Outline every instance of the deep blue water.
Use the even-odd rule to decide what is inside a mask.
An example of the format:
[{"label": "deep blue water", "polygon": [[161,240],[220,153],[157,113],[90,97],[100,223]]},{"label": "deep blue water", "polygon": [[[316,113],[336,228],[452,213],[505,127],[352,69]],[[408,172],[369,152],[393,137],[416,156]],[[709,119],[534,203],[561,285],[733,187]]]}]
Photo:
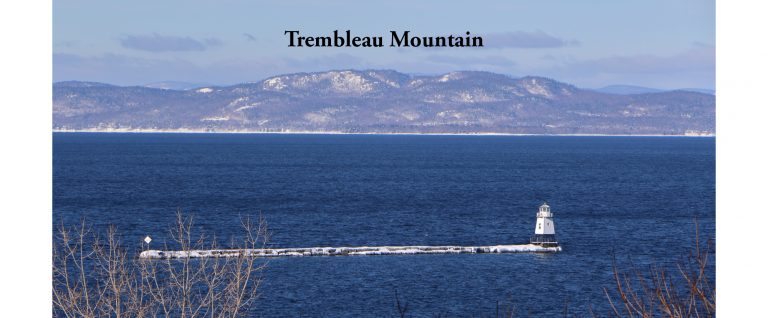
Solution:
[{"label": "deep blue water", "polygon": [[715,138],[633,137],[433,136],[204,134],[55,133],[53,140],[53,220],[57,223],[75,224],[83,217],[100,228],[115,223],[127,244],[134,246],[148,233],[161,245],[178,209],[193,214],[202,231],[224,238],[240,234],[239,215],[263,213],[270,225],[272,246],[288,247],[382,245],[486,245],[522,243],[532,234],[538,205],[545,200],[552,206],[558,237],[565,251],[557,254],[440,255],[280,258],[270,260],[256,313],[261,316],[395,316],[394,294],[396,289],[414,316],[495,316],[497,302],[515,305],[520,316],[561,317],[566,301],[571,313],[586,314],[590,304],[597,312],[607,310],[603,287],[612,287],[611,264],[612,252],[622,264],[674,263],[691,249],[696,218],[704,237],[715,238]]}]

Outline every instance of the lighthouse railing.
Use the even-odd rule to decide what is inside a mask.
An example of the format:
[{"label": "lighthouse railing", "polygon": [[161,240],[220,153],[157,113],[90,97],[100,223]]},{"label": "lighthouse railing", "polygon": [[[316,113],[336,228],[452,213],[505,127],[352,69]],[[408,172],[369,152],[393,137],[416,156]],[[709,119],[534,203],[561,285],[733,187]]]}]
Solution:
[{"label": "lighthouse railing", "polygon": [[557,243],[557,240],[555,234],[538,234],[531,237],[530,242],[531,243],[535,244],[536,243]]}]

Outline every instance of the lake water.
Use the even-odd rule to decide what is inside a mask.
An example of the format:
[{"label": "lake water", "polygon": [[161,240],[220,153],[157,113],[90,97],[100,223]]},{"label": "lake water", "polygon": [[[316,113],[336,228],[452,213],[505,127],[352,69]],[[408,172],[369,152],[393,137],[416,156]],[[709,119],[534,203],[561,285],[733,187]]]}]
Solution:
[{"label": "lake water", "polygon": [[569,312],[586,315],[590,305],[598,312],[607,310],[603,287],[612,288],[612,253],[620,264],[672,264],[688,252],[694,240],[694,219],[698,222],[703,237],[715,238],[715,138],[641,137],[327,135],[53,133],[53,223],[75,224],[84,217],[98,228],[116,223],[125,243],[135,248],[145,235],[151,235],[158,247],[167,239],[177,208],[192,214],[203,232],[225,239],[240,234],[239,215],[263,213],[272,232],[271,247],[393,245],[488,245],[525,243],[533,232],[537,207],[544,201],[551,205],[562,254],[486,254],[283,258],[271,259],[254,316],[329,316],[333,317],[396,316],[395,290],[407,304],[413,316],[495,316],[498,303],[515,306],[519,316],[562,317],[566,302]]}]

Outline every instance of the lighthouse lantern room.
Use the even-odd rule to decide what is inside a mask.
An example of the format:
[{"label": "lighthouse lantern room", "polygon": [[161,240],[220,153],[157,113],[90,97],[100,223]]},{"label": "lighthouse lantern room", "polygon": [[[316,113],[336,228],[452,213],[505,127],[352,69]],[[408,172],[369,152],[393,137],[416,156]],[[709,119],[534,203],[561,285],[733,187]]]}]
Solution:
[{"label": "lighthouse lantern room", "polygon": [[530,243],[547,247],[548,246],[559,246],[556,238],[552,212],[550,210],[550,206],[545,203],[543,203],[539,208],[537,215],[536,227],[534,236],[531,238]]}]

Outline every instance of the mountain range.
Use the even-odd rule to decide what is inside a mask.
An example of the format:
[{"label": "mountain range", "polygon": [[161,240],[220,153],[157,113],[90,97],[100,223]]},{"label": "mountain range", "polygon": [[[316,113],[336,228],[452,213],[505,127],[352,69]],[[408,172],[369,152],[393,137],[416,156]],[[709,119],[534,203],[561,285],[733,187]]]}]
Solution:
[{"label": "mountain range", "polygon": [[459,133],[661,135],[715,134],[715,95],[683,90],[620,94],[580,88],[548,78],[532,76],[517,78],[487,72],[465,71],[436,75],[412,75],[390,70],[341,70],[335,71],[279,75],[255,82],[226,86],[207,86],[188,89],[168,89],[169,85],[141,86],[117,86],[103,83],[70,81],[53,83],[53,129],[64,131],[199,131],[387,133]]}]

